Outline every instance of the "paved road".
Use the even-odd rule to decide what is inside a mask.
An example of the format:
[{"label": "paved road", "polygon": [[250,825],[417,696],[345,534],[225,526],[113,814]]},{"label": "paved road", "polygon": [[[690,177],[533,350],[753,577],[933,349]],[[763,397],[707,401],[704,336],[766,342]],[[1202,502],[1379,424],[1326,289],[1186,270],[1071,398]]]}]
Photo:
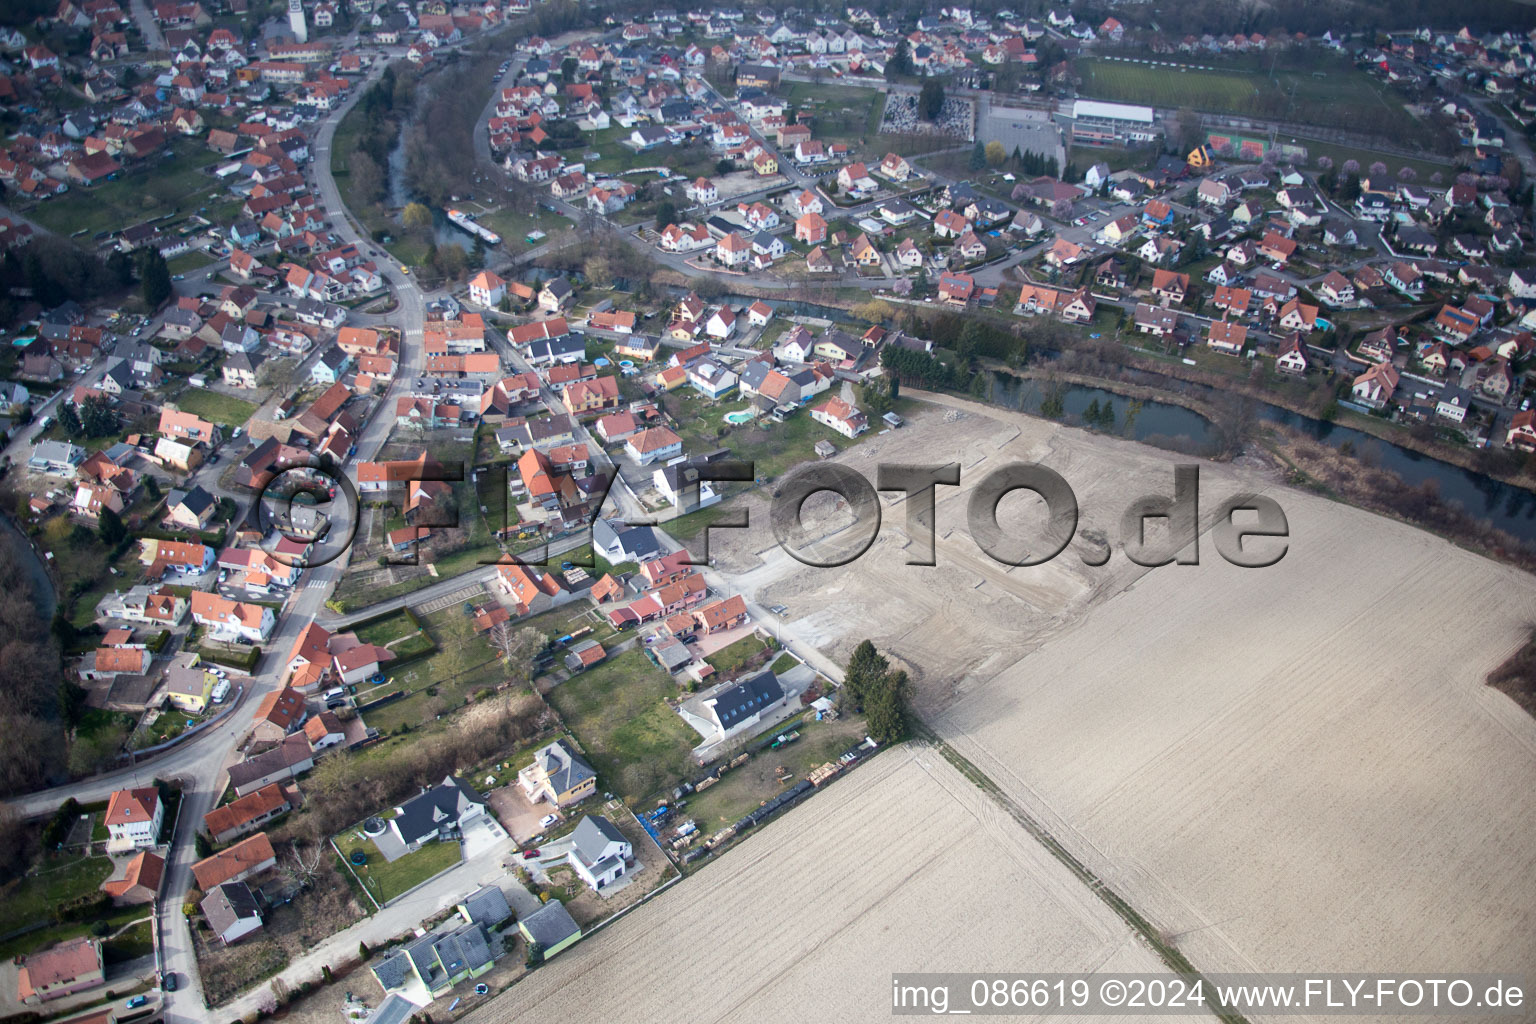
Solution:
[{"label": "paved road", "polygon": [[[508,878],[502,860],[516,847],[510,837],[502,838],[448,872],[349,927],[317,943],[285,968],[284,975],[298,980],[319,977],[322,967],[356,957],[360,941],[375,949],[419,926],[421,922],[457,904],[464,896],[486,884],[500,884],[518,918],[526,916],[538,908],[538,898]],[[258,1011],[271,997],[265,986],[257,986],[218,1010],[205,1016],[211,1019],[233,1020]]]},{"label": "paved road", "polygon": [[158,21],[151,12],[148,0],[131,0],[130,8],[133,19],[140,31],[147,48],[151,51],[162,51],[166,49],[165,37]]}]

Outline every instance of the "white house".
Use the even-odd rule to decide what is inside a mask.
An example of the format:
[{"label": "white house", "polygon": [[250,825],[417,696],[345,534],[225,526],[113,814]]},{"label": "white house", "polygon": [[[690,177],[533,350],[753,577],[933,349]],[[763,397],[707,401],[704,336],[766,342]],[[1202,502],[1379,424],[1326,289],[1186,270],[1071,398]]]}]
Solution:
[{"label": "white house", "polygon": [[482,270],[469,281],[469,293],[471,301],[483,307],[493,308],[499,306],[506,293],[506,281],[492,271]]},{"label": "white house", "polygon": [[157,844],[163,820],[163,806],[157,789],[153,786],[115,791],[110,797],[106,814],[106,824],[109,834],[109,846],[119,849],[152,847]]},{"label": "white house", "polygon": [[703,703],[707,717],[702,724],[701,733],[706,739],[721,742],[755,727],[762,721],[764,714],[785,704],[788,697],[773,671],[767,670],[704,699]]},{"label": "white house", "polygon": [[709,319],[706,323],[705,330],[710,337],[722,340],[729,338],[735,333],[737,318],[733,311],[727,306],[720,306]]},{"label": "white house", "polygon": [[626,872],[628,863],[633,857],[632,845],[611,821],[601,816],[588,815],[583,817],[571,835],[572,845],[567,854],[567,861],[581,878],[594,890],[600,890],[612,884]]}]

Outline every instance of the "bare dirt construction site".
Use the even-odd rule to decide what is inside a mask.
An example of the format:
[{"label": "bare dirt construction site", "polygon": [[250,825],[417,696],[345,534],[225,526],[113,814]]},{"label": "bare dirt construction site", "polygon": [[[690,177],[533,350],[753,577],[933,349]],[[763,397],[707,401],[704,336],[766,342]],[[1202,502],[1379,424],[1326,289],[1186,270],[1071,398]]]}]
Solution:
[{"label": "bare dirt construction site", "polygon": [[[759,606],[785,605],[783,639],[842,659],[865,636],[913,670],[924,719],[1205,971],[1396,970],[1517,970],[1536,962],[1536,723],[1483,679],[1525,640],[1536,617],[1536,580],[1414,529],[1280,485],[1264,466],[1201,464],[1201,564],[1142,570],[1120,551],[1120,516],[1141,494],[1173,494],[1173,465],[1193,460],[994,409],[945,400],[904,427],[857,446],[839,459],[873,479],[877,462],[962,463],[961,487],[939,488],[937,568],[907,566],[903,507],[886,494],[881,535],[863,559],[841,569],[809,569],[780,552],[767,529],[717,531],[710,555]],[[1047,566],[1009,569],[981,553],[966,532],[966,494],[993,466],[1037,460],[1065,476],[1082,506],[1082,528],[1108,533],[1115,553],[1100,569],[1082,564],[1079,541]],[[1270,569],[1239,569],[1217,555],[1208,530],[1218,501],[1246,490],[1278,500],[1290,523],[1289,553]],[[1039,533],[1042,520],[1022,497],[1009,497],[999,519]],[[821,503],[827,529],[846,525],[848,513]]]},{"label": "bare dirt construction site", "polygon": [[931,748],[914,744],[881,754],[654,901],[570,948],[466,1020],[466,1024],[499,1024],[528,1020],[605,1024],[614,1021],[878,1021],[891,1019],[892,971],[1123,971],[1163,974],[1162,965],[1118,917],[997,805]]}]

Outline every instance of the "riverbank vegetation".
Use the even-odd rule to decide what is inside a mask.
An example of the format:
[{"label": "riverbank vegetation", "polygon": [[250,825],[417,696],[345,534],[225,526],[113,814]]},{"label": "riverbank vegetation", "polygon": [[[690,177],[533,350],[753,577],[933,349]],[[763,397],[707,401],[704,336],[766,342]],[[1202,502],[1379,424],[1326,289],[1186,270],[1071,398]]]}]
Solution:
[{"label": "riverbank vegetation", "polygon": [[23,542],[8,530],[0,541],[0,732],[7,738],[0,750],[0,793],[15,793],[37,788],[62,775],[65,768],[66,732],[83,711],[79,689],[66,683],[62,671],[60,651],[40,611],[26,560],[33,556],[19,548]]}]

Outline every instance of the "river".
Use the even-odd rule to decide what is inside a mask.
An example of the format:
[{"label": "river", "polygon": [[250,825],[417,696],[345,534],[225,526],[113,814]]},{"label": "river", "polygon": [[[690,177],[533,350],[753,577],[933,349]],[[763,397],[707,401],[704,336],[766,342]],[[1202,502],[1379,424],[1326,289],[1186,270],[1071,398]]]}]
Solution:
[{"label": "river", "polygon": [[[1337,450],[1348,442],[1355,457],[1394,472],[1413,487],[1433,480],[1442,500],[1522,540],[1536,543],[1536,493],[1404,448],[1355,429],[1307,417],[1278,407],[1260,404],[1260,419],[1289,427]],[[1214,441],[1210,422],[1199,414],[1175,404],[1142,400],[1130,424],[1129,436],[1139,441],[1172,450],[1198,454],[1208,451]],[[1115,433],[1125,433],[1126,416],[1135,400],[1098,388],[1070,385],[1062,393],[1066,423],[1083,426],[1083,413],[1094,401],[1115,411]],[[1038,415],[1043,395],[1037,381],[1000,372],[993,374],[992,401],[1007,408]]]}]

